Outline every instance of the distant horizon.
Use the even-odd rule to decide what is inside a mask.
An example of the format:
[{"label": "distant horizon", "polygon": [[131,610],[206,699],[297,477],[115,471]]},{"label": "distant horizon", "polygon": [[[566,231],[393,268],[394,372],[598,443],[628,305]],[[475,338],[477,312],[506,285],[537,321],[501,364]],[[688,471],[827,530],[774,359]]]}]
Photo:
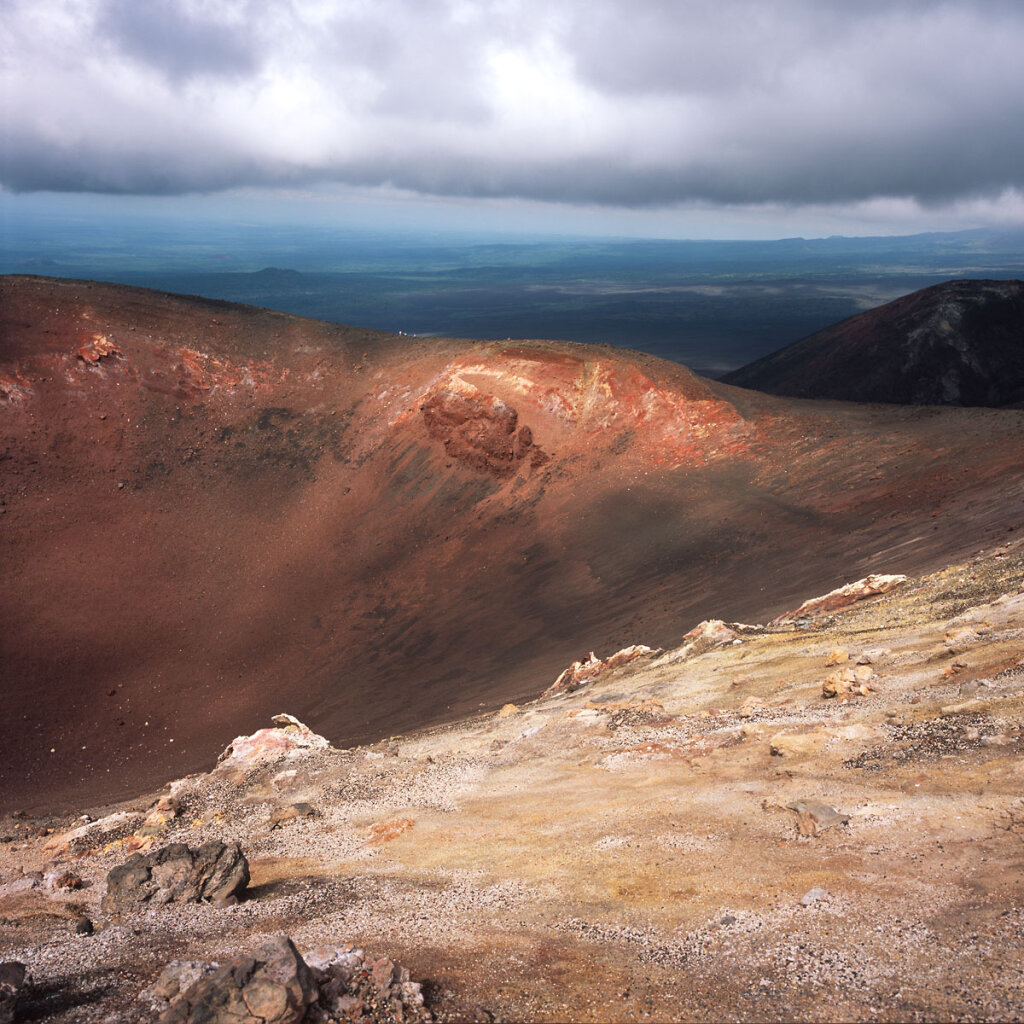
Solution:
[{"label": "distant horizon", "polygon": [[789,232],[752,231],[744,235],[737,230],[687,234],[678,230],[656,230],[652,227],[614,230],[601,224],[588,223],[579,211],[572,224],[539,226],[521,218],[517,224],[507,223],[512,207],[494,219],[459,222],[440,216],[436,206],[428,217],[418,202],[401,209],[406,216],[396,218],[394,208],[385,206],[390,215],[374,219],[375,205],[320,208],[320,204],[272,202],[214,196],[144,197],[115,197],[65,192],[18,194],[0,189],[0,258],[16,243],[58,226],[71,230],[101,224],[106,231],[145,231],[148,226],[173,227],[179,235],[215,226],[253,234],[292,230],[398,239],[441,239],[476,244],[503,241],[513,244],[543,244],[547,242],[658,242],[723,243],[822,242],[847,239],[857,241],[916,238],[926,236],[1019,235],[1024,247],[1024,221],[999,224],[980,222],[949,225],[908,225],[897,231],[875,223],[858,230],[847,224],[845,230]]},{"label": "distant horizon", "polygon": [[171,219],[165,216],[122,219],[51,217],[8,229],[0,255],[0,271],[112,282],[269,308],[310,318],[420,337],[547,338],[635,349],[682,363],[707,376],[719,376],[840,320],[913,291],[957,277],[1014,278],[1024,277],[1024,231],[981,229],[882,236],[733,240],[582,236],[386,227],[275,224]]}]

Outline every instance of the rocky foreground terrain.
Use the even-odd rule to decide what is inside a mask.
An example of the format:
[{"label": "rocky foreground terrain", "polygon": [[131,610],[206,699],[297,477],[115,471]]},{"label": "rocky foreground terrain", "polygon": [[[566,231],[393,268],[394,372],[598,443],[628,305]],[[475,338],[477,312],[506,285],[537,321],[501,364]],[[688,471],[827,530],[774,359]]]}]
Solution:
[{"label": "rocky foreground terrain", "polygon": [[761,626],[703,622],[668,650],[600,651],[568,668],[540,698],[454,724],[340,751],[288,716],[230,744],[218,764],[138,799],[61,816],[8,815],[0,822],[0,961],[25,965],[0,968],[0,1018],[52,1022],[383,1020],[1017,1020],[1024,1016],[1024,759],[1024,546],[1012,542],[922,578],[879,576]]}]

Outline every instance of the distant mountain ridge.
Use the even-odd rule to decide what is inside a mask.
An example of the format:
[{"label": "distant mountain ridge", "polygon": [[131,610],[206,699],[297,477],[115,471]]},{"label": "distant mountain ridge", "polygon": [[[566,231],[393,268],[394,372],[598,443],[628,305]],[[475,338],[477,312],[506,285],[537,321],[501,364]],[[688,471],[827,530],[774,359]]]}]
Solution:
[{"label": "distant mountain ridge", "polygon": [[726,383],[783,396],[924,405],[1015,407],[1024,406],[1024,283],[1018,280],[956,280],[924,289],[840,322],[721,377]]}]

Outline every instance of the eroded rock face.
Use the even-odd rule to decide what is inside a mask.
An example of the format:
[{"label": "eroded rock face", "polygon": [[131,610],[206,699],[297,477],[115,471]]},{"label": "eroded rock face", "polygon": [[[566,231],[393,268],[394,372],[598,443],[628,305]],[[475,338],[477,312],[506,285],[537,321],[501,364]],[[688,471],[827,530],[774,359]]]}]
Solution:
[{"label": "eroded rock face", "polygon": [[263,943],[253,956],[237,956],[210,973],[202,974],[189,988],[175,996],[158,1019],[161,1024],[298,1024],[306,1019],[307,1010],[318,998],[318,987],[311,971],[289,938],[280,935]]},{"label": "eroded rock face", "polygon": [[148,854],[136,853],[122,865],[113,869],[107,876],[107,892],[102,901],[102,908],[109,913],[135,910],[145,904],[160,905],[175,902],[197,902],[229,899],[241,894],[249,883],[248,862],[237,844],[213,840],[194,850],[181,843],[172,844]]},{"label": "eroded rock face", "polygon": [[443,443],[446,453],[453,458],[500,478],[511,476],[528,457],[535,465],[545,457],[535,446],[530,426],[518,425],[517,410],[494,396],[479,391],[463,392],[440,390],[429,396],[420,407],[429,436]]}]

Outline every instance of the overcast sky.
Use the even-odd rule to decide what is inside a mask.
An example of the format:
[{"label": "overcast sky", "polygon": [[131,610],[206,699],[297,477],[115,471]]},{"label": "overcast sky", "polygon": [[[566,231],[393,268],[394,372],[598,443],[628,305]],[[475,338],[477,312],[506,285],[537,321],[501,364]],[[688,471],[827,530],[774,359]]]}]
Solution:
[{"label": "overcast sky", "polygon": [[0,182],[7,193],[53,192],[176,197],[195,194],[271,203],[275,209],[353,211],[382,204],[395,216],[454,210],[463,218],[518,218],[559,227],[640,225],[643,234],[751,236],[901,231],[1024,222],[1024,2],[1001,0],[855,0],[330,0],[0,0]]}]

